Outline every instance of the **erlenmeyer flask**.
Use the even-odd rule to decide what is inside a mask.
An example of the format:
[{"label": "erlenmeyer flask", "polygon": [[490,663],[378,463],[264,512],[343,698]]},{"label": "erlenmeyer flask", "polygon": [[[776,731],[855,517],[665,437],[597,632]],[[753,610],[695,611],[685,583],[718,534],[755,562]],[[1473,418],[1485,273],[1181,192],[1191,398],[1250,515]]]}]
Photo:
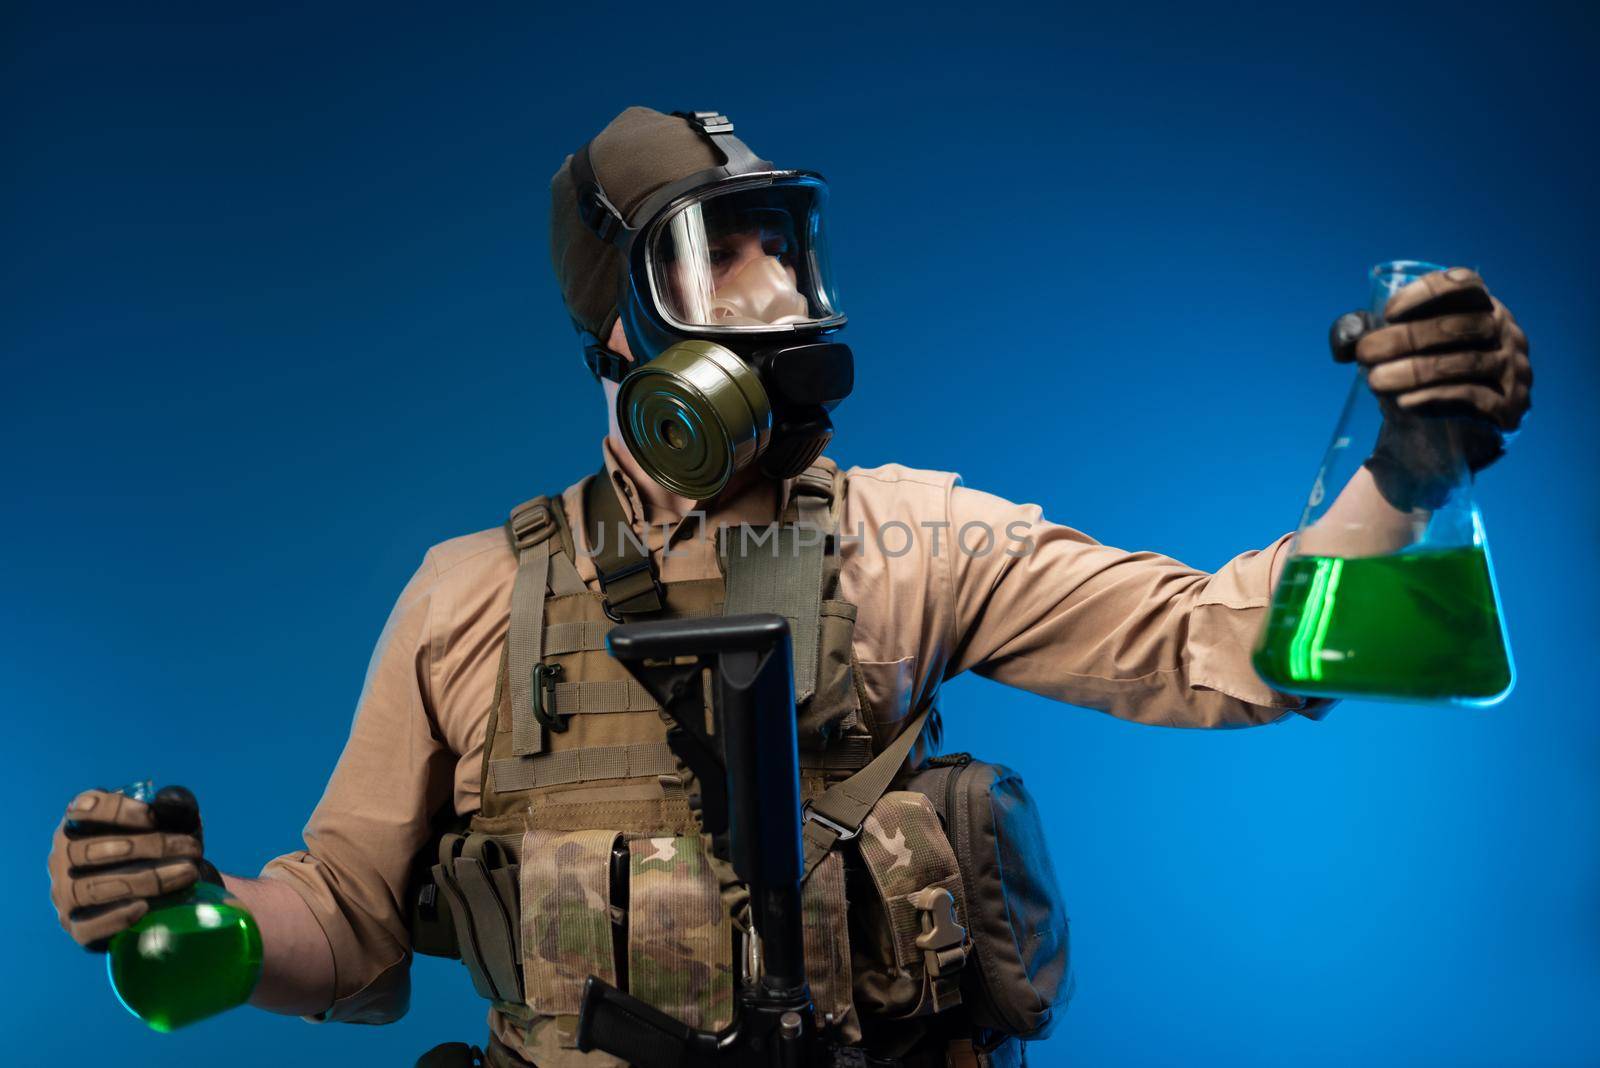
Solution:
[{"label": "erlenmeyer flask", "polygon": [[[1461,417],[1410,415],[1381,405],[1358,371],[1299,525],[1252,660],[1260,676],[1277,689],[1298,694],[1479,705],[1494,704],[1510,692],[1514,675],[1482,519],[1473,499],[1471,473],[1463,457],[1462,440],[1476,429]],[[1395,261],[1372,267],[1370,311],[1380,321],[1390,295],[1440,266],[1414,261]],[[1367,466],[1375,452],[1423,469],[1421,493],[1397,494],[1373,473],[1382,470],[1382,458]]]}]

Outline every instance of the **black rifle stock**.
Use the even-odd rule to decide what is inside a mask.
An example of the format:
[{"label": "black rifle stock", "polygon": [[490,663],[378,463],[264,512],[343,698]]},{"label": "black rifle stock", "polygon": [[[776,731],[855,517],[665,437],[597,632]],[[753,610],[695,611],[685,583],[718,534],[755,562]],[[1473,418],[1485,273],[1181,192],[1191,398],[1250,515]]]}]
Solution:
[{"label": "black rifle stock", "polygon": [[[695,1068],[702,1065],[797,1068],[819,1061],[803,955],[801,901],[803,854],[790,634],[785,619],[771,613],[620,625],[608,634],[608,650],[657,700],[670,718],[668,743],[698,781],[697,812],[717,856],[729,861],[750,890],[752,915],[762,950],[762,974],[739,984],[732,1023],[721,1033],[699,1031],[592,976],[586,982],[576,1038],[579,1050],[601,1049],[639,1068]],[[708,722],[702,681],[710,668],[716,722]]]}]

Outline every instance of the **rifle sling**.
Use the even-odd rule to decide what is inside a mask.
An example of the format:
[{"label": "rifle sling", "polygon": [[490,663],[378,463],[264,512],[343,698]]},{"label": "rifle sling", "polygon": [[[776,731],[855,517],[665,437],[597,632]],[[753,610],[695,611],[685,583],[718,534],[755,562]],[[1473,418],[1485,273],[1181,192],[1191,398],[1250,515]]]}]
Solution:
[{"label": "rifle sling", "polygon": [[808,876],[839,841],[854,838],[860,831],[872,809],[887,791],[921,735],[933,710],[931,704],[917,714],[899,735],[860,771],[831,787],[807,805],[802,828],[804,851],[804,875]]}]

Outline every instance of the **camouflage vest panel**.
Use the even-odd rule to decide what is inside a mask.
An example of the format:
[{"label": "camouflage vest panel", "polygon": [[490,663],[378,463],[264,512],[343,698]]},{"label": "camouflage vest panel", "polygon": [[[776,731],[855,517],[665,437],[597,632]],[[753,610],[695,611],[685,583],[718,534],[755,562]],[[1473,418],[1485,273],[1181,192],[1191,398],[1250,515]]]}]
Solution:
[{"label": "camouflage vest panel", "polygon": [[[512,619],[485,738],[482,807],[470,825],[475,838],[491,838],[507,854],[509,878],[519,884],[520,918],[507,917],[521,969],[517,1003],[501,983],[492,1024],[499,1039],[540,1065],[615,1063],[600,1054],[580,1055],[571,1044],[584,979],[595,974],[696,1027],[717,1030],[731,1020],[737,939],[708,865],[655,701],[605,652],[606,601],[583,584],[573,564],[573,539],[558,499],[538,498],[515,509],[509,531],[519,559]],[[873,753],[852,645],[856,607],[837,598],[839,569],[836,534],[843,500],[843,475],[825,458],[798,478],[778,528],[725,531],[720,546],[724,578],[667,583],[662,610],[629,621],[769,611],[788,616],[794,641],[803,793],[808,800],[867,764]],[[860,1034],[852,1003],[843,859],[836,851],[819,864],[805,883],[806,953],[819,1024],[851,1042]],[[741,556],[733,542],[742,536],[761,549]],[[744,566],[740,559],[762,559],[759,568]]]}]

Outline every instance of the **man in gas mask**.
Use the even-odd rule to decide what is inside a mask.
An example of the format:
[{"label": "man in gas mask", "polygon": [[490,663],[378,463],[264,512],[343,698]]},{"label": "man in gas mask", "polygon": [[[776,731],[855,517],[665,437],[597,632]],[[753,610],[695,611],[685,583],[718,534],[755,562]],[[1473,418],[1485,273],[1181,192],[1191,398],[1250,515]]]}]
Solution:
[{"label": "man in gas mask", "polygon": [[[271,861],[258,879],[223,878],[259,920],[266,954],[255,1005],[330,1020],[385,1023],[406,1011],[411,952],[457,952],[492,1007],[489,1064],[546,1066],[616,1063],[576,1049],[573,1023],[585,975],[602,975],[700,1029],[726,1027],[731,985],[759,959],[697,859],[694,817],[654,703],[604,653],[604,634],[613,622],[765,609],[786,615],[793,631],[808,867],[807,952],[819,1029],[840,1046],[865,1046],[886,1065],[1011,1064],[1067,992],[1064,961],[1037,961],[1029,993],[1044,1006],[1035,1020],[978,1009],[974,993],[1004,999],[972,959],[972,936],[933,917],[929,887],[953,886],[948,849],[890,822],[888,769],[921,763],[936,745],[939,684],[963,670],[1148,725],[1211,727],[1261,724],[1328,706],[1271,690],[1252,671],[1249,652],[1288,550],[1287,535],[1208,574],[1155,554],[1122,552],[942,473],[895,466],[841,472],[821,455],[832,434],[830,412],[851,391],[853,363],[830,278],[823,225],[827,190],[819,175],[774,169],[740,142],[723,116],[628,109],[563,165],[552,182],[552,259],[589,366],[604,388],[610,423],[599,474],[515,508],[509,524],[434,546],[400,597],[376,650],[345,752],[305,832],[306,849]],[[1336,355],[1361,360],[1390,409],[1476,416],[1475,468],[1492,463],[1528,408],[1527,339],[1470,270],[1432,274],[1396,296],[1383,329],[1346,316],[1335,330]],[[144,913],[149,898],[192,882],[202,861],[198,837],[162,832],[140,803],[92,790],[72,802],[75,837],[58,830],[50,862],[53,901],[75,940],[97,945]],[[1338,514],[1403,540],[1413,502],[1397,499],[1427,476],[1393,440],[1369,477],[1352,482]],[[892,892],[893,873],[927,866],[904,893]],[[747,551],[750,530],[766,532],[771,551]],[[437,920],[454,928],[440,947]]]}]

